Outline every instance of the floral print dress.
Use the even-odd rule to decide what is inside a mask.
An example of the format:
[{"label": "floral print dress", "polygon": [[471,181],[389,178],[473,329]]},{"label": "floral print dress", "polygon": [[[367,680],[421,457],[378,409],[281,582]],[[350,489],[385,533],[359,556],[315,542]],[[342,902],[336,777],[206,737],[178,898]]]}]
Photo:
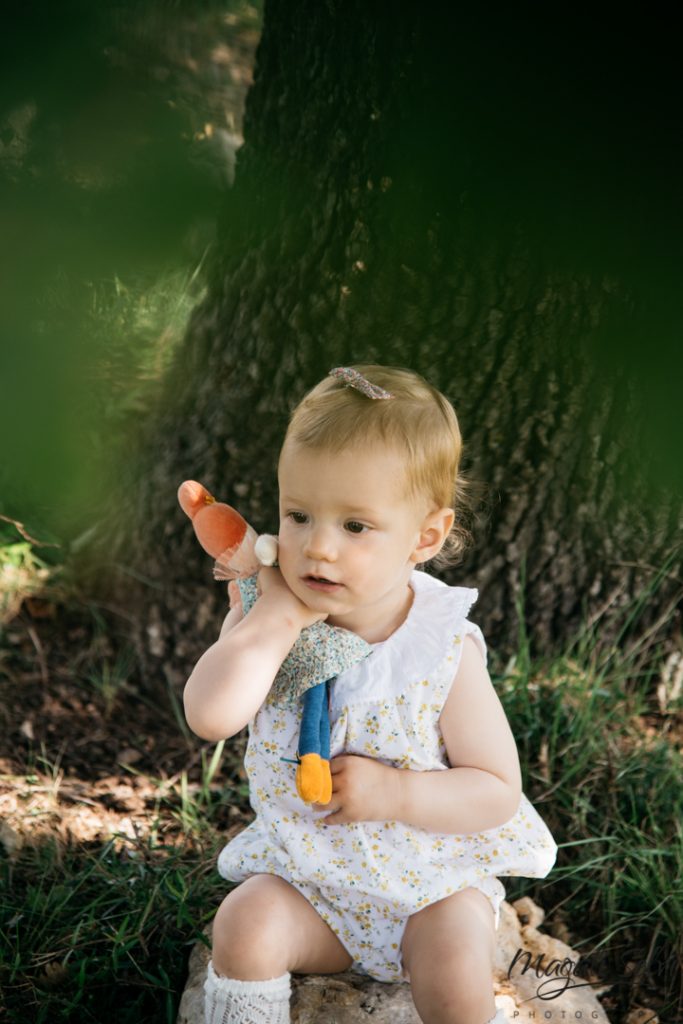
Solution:
[{"label": "floral print dress", "polygon": [[[546,825],[523,793],[516,814],[502,826],[467,835],[439,834],[393,820],[325,825],[326,809],[315,811],[298,797],[295,782],[295,765],[301,713],[269,696],[249,724],[249,740],[245,759],[255,820],[223,848],[218,859],[218,872],[229,881],[239,882],[258,872],[278,875],[296,887],[317,910],[353,958],[353,969],[383,981],[406,981],[399,947],[409,915],[466,887],[479,888],[490,900],[498,927],[500,905],[506,894],[498,876],[545,877],[554,865],[557,847]],[[479,593],[475,589],[449,586],[416,569],[409,580],[415,596],[405,623],[362,662],[338,676],[330,688],[331,758],[345,753],[372,757],[397,768],[424,771],[446,770],[450,767],[438,720],[457,671],[464,637],[471,632],[486,657],[486,645],[479,627],[466,618]]]}]

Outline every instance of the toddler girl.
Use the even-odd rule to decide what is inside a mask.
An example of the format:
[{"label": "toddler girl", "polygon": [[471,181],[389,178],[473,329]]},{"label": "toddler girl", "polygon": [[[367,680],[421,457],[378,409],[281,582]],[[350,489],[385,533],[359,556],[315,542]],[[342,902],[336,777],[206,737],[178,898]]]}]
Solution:
[{"label": "toddler girl", "polygon": [[[409,981],[417,1011],[425,1024],[485,1024],[504,1020],[493,999],[492,965],[503,887],[497,875],[546,876],[554,863],[557,845],[522,791],[515,741],[486,669],[486,646],[480,629],[466,617],[478,594],[475,589],[448,586],[416,567],[440,556],[457,554],[462,538],[455,521],[461,439],[455,411],[443,395],[412,371],[366,365],[334,370],[303,399],[291,418],[279,460],[280,517],[278,567],[259,571],[257,600],[246,614],[240,604],[230,609],[217,642],[201,656],[184,690],[188,724],[198,735],[215,742],[250,726],[246,766],[255,821],[221,851],[219,873],[238,884],[222,902],[214,921],[212,958],[205,987],[207,1023],[289,1021],[290,973],[331,973],[352,969],[384,981]],[[301,711],[277,701],[269,691],[280,666],[303,629],[320,620],[355,633],[373,647],[368,657],[333,680],[329,698],[332,796],[328,805],[307,804],[296,794],[295,775]]]}]

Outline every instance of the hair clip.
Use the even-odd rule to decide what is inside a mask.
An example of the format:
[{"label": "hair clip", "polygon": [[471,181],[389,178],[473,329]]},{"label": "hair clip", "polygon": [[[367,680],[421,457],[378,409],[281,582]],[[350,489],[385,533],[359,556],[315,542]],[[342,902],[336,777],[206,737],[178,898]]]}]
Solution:
[{"label": "hair clip", "polygon": [[354,369],[346,367],[337,367],[329,371],[329,375],[337,378],[341,380],[348,386],[352,387],[371,399],[390,399],[395,397],[388,392],[380,387],[369,382],[364,376]]}]

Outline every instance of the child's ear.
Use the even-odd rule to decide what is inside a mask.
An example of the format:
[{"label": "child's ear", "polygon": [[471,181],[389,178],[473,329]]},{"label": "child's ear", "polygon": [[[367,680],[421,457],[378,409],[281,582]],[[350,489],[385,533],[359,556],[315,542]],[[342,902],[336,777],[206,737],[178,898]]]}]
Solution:
[{"label": "child's ear", "polygon": [[450,508],[442,508],[428,514],[422,524],[418,542],[409,559],[416,564],[425,563],[435,556],[441,549],[452,527],[454,520],[454,511]]}]

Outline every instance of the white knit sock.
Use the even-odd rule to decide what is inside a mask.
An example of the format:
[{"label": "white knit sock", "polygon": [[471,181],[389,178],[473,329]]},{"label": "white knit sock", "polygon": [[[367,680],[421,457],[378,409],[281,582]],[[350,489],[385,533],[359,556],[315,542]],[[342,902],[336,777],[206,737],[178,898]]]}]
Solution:
[{"label": "white knit sock", "polygon": [[208,967],[207,978],[204,985],[205,999],[205,1024],[290,1024],[290,973],[288,972],[279,977],[266,980],[246,981],[217,975],[210,960]]}]

